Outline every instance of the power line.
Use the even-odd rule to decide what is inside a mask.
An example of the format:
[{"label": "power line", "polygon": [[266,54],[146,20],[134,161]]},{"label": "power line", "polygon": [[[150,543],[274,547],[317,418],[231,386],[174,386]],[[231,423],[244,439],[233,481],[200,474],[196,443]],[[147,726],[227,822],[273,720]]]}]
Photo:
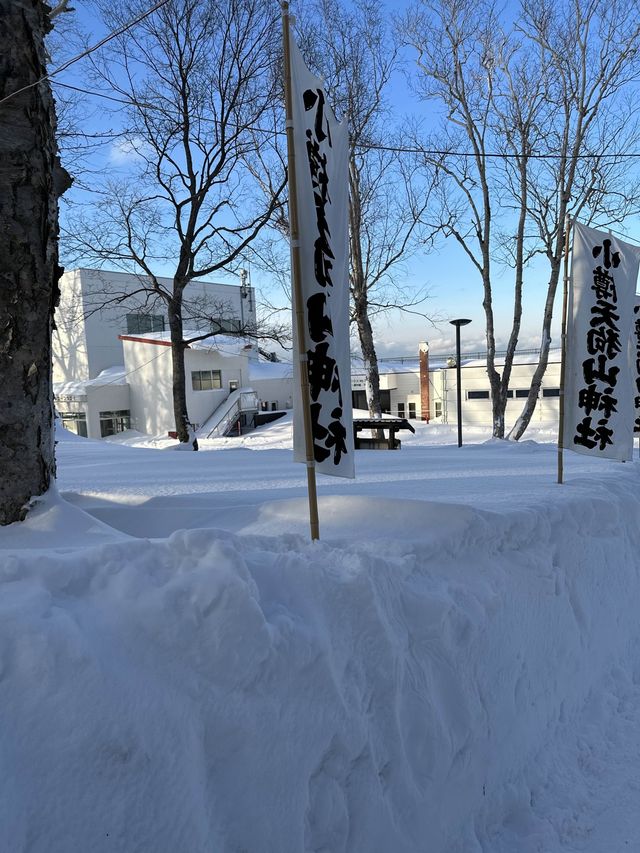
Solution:
[{"label": "power line", "polygon": [[[39,79],[11,93],[0,100],[0,105],[21,93],[47,80],[69,89],[85,94],[128,105],[142,106],[148,109],[159,110],[152,105],[117,97],[54,80],[52,78],[124,33],[167,4],[170,0],[159,0],[152,7],[108,34],[98,42]],[[360,149],[385,151],[391,153],[410,153],[435,157],[477,157],[476,153],[455,151],[444,149],[428,149],[418,146],[383,145],[375,143],[357,142],[354,147]],[[516,159],[553,160],[559,158],[559,154],[540,154],[532,152],[527,154],[512,154],[504,152],[483,152],[481,156],[485,159],[494,159],[511,160]],[[626,159],[640,158],[640,152],[603,153],[596,156],[611,158]],[[284,136],[286,132],[250,126],[245,129],[274,136]],[[587,159],[593,157],[593,154],[578,155],[577,159]],[[200,120],[216,123],[215,119],[204,118]]]},{"label": "power line", "polygon": [[[450,156],[474,158],[478,156],[476,153],[445,150],[426,149],[419,146],[386,146],[373,143],[358,142],[354,147],[359,148],[392,152],[397,153],[412,153],[425,155],[446,157]],[[484,152],[479,156],[483,159],[519,159],[524,160],[528,159],[547,160],[559,159],[560,154],[540,154],[536,153],[520,154],[512,154],[504,152]],[[640,152],[631,152],[609,153],[603,152],[597,155],[591,154],[577,155],[579,159],[586,159],[595,156],[621,158],[640,158]]]},{"label": "power line", "polygon": [[70,59],[57,68],[35,81],[11,93],[0,100],[0,105],[21,93],[40,84],[65,70],[77,62],[99,49],[112,40],[125,32],[168,3],[170,0],[160,0],[149,9],[110,33],[101,40]]},{"label": "power line", "polygon": [[157,110],[158,108],[150,104],[146,104],[142,102],[135,102],[129,99],[120,98],[100,92],[83,88],[75,85],[68,84],[58,80],[51,80],[50,82],[55,85],[80,93],[108,100],[125,105],[131,105],[142,106],[146,108]]},{"label": "power line", "polygon": [[[386,151],[392,153],[411,153],[434,157],[476,157],[476,153],[443,149],[430,149],[418,146],[383,145],[378,143],[356,142],[353,146],[358,149]],[[108,100],[128,106],[132,106],[160,112],[160,108],[153,104],[126,98],[121,98],[101,92],[73,85],[56,80],[51,80],[54,84],[83,94]],[[561,155],[557,154],[545,154],[532,152],[525,155],[502,152],[485,152],[482,157],[488,159],[496,159],[509,160],[515,159],[552,160],[558,159]],[[640,158],[640,152],[625,152],[611,153],[603,152],[599,154],[590,154],[578,155],[578,159],[588,159],[595,156],[622,159]],[[244,129],[274,137],[287,135],[284,130],[280,131],[247,124]],[[198,121],[218,125],[222,123],[215,119],[207,117],[199,117]],[[231,125],[238,129],[240,125]],[[57,69],[53,74],[62,69]]]}]

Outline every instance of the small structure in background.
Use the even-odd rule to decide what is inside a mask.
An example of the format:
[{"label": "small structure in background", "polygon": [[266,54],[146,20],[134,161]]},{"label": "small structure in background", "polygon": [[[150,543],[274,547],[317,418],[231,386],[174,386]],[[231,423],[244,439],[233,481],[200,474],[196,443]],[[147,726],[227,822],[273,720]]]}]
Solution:
[{"label": "small structure in background", "polygon": [[457,399],[457,427],[458,447],[462,447],[462,404],[461,371],[461,349],[460,328],[470,323],[471,319],[459,318],[450,321],[451,324],[455,326],[456,332],[456,383],[457,389],[456,393]]},{"label": "small structure in background", "polygon": [[[405,430],[415,433],[415,428],[404,418],[353,418],[354,449],[400,449],[401,441],[395,437],[398,431]],[[371,437],[362,437],[358,434],[363,430],[369,430],[377,436]],[[378,433],[383,433],[388,430],[388,438],[377,437]]]}]

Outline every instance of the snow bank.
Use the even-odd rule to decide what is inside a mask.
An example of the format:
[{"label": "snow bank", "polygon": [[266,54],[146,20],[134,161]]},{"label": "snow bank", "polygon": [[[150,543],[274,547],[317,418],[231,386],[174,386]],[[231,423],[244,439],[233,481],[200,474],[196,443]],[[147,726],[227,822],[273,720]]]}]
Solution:
[{"label": "snow bank", "polygon": [[[638,682],[640,504],[637,465],[626,465],[613,477],[563,491],[555,502],[495,513],[463,505],[336,495],[321,497],[321,518],[334,518],[333,541],[313,544],[296,535],[238,535],[220,530],[179,531],[166,540],[129,539],[36,554],[27,528],[22,540],[0,530],[0,753],[3,769],[0,805],[0,850],[16,853],[78,853],[110,851],[296,853],[448,853],[553,851],[584,838],[586,819],[571,797],[554,794],[554,774],[571,772],[574,750],[559,769],[553,761],[577,736],[587,707],[596,729],[606,715],[592,692],[615,698]],[[296,522],[304,503],[297,499],[262,507],[255,530],[270,514]]]}]

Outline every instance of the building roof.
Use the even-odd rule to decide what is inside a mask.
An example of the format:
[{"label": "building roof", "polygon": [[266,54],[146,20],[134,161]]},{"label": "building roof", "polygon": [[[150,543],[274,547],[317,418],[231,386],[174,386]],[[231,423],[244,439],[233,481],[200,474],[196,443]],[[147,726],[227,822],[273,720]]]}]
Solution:
[{"label": "building roof", "polygon": [[291,378],[293,374],[293,364],[286,362],[275,362],[259,359],[261,360],[251,360],[249,366],[249,374],[250,380],[283,379]]},{"label": "building roof", "polygon": [[87,387],[96,387],[110,385],[127,385],[126,375],[124,366],[114,366],[101,371],[95,378],[83,381],[70,381],[59,383],[53,383],[54,396],[80,396],[85,395]]},{"label": "building roof", "polygon": [[[188,348],[194,350],[202,350],[216,353],[222,355],[235,356],[248,353],[254,349],[254,343],[248,338],[231,335],[217,334],[188,344]],[[119,339],[123,341],[162,346],[171,346],[170,331],[163,331],[130,335],[118,335]],[[203,333],[197,330],[183,330],[184,340],[189,340],[190,337],[197,337]]]},{"label": "building roof", "polygon": [[[142,273],[130,272],[123,270],[111,270],[103,268],[79,267],[71,269],[65,269],[65,275],[71,275],[75,273],[86,273],[97,276],[102,275],[109,278],[122,277],[129,279],[148,280],[150,277]],[[191,281],[200,283],[204,285],[213,285],[217,287],[230,287],[238,289],[242,286],[238,279],[236,282],[226,282],[206,280],[200,278],[196,278]],[[156,278],[161,282],[165,284],[172,281],[171,277],[159,275]],[[253,287],[249,283],[247,287]]]}]

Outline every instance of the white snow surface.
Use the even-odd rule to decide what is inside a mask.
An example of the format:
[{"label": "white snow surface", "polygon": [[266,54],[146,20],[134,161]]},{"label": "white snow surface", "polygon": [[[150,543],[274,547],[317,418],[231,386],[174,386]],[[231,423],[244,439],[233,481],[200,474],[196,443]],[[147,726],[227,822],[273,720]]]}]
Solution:
[{"label": "white snow surface", "polygon": [[640,467],[565,454],[566,485],[555,484],[556,449],[549,434],[512,445],[467,429],[462,449],[449,428],[418,424],[399,451],[358,451],[356,481],[319,477],[320,542],[309,542],[304,467],[292,462],[289,416],[240,439],[203,440],[200,453],[166,453],[150,438],[132,434],[117,444],[58,434],[58,490],[35,502],[25,522],[0,529],[0,850],[4,853],[502,853],[618,853],[640,849]]}]

